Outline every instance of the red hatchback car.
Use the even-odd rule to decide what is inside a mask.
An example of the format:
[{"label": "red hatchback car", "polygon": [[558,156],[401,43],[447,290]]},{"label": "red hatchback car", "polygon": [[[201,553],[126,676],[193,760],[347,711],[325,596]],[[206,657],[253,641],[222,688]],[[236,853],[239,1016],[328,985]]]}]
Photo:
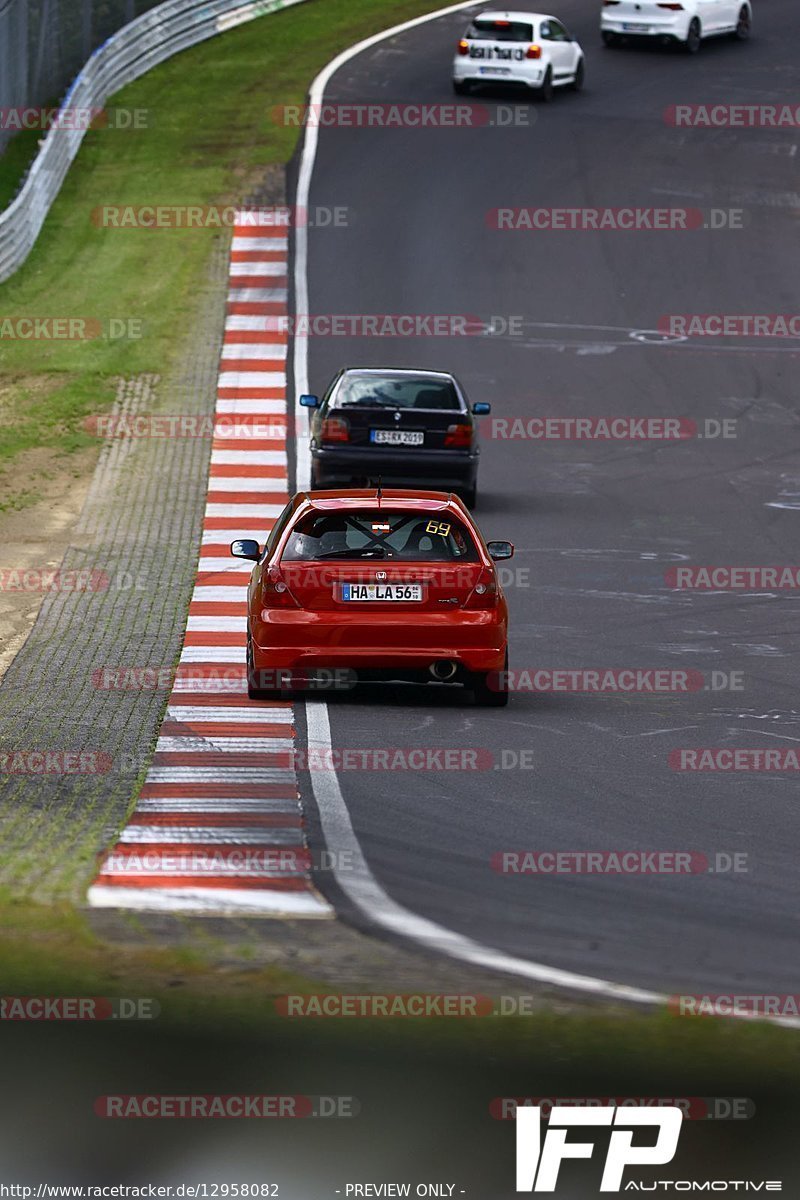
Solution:
[{"label": "red hatchback car", "polygon": [[358,681],[388,679],[461,684],[472,690],[478,704],[499,706],[507,704],[507,606],[493,562],[513,556],[513,545],[503,541],[485,543],[463,502],[454,495],[432,491],[350,489],[333,492],[300,492],[292,498],[272,529],[263,552],[253,539],[233,541],[232,555],[255,561],[248,592],[248,687],[251,698],[269,698],[322,673],[343,669]]}]

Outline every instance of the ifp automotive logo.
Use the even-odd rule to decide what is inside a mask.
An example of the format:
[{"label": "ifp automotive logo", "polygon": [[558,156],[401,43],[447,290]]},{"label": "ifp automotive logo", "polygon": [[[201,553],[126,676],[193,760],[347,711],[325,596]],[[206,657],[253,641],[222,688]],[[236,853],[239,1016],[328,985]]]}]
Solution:
[{"label": "ifp automotive logo", "polygon": [[[567,1133],[572,1127],[613,1126],[599,1190],[603,1192],[620,1192],[625,1166],[662,1165],[672,1162],[677,1149],[683,1114],[678,1106],[664,1106],[655,1110],[609,1107],[594,1109],[586,1109],[567,1106],[555,1106],[551,1109],[547,1131],[543,1140],[541,1132],[542,1115],[539,1107],[518,1108],[516,1116],[516,1192],[554,1192],[563,1159],[587,1159],[593,1157],[594,1145],[590,1141],[567,1142]],[[645,1126],[657,1127],[658,1132],[655,1145],[633,1146],[634,1131]]]},{"label": "ifp automotive logo", "polygon": [[[579,1107],[555,1104],[550,1109],[547,1131],[542,1139],[543,1108],[539,1106],[516,1106],[516,1192],[555,1192],[561,1165],[565,1159],[591,1159],[595,1148],[592,1141],[567,1141],[569,1130],[575,1127],[612,1127],[599,1188],[600,1192],[673,1190],[686,1191],[783,1191],[781,1180],[710,1180],[662,1179],[646,1183],[623,1179],[626,1167],[653,1167],[671,1163],[676,1154],[684,1112],[678,1105],[661,1105],[651,1108],[619,1107],[613,1104],[601,1107]],[[651,1126],[657,1130],[655,1142],[649,1132],[645,1144],[633,1144],[637,1132]]]}]

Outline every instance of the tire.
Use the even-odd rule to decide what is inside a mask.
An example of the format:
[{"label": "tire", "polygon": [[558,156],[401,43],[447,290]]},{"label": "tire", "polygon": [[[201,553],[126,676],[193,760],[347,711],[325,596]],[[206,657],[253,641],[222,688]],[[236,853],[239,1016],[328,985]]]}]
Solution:
[{"label": "tire", "polygon": [[[477,672],[472,674],[470,684],[473,692],[475,704],[481,707],[506,707],[509,700],[509,695],[506,678],[506,686],[502,688],[493,688],[488,685],[491,678],[496,681],[497,672]],[[508,652],[506,651],[503,670],[507,673],[508,669]]]},{"label": "tire", "polygon": [[455,94],[462,96],[469,95],[471,92],[471,85],[466,81],[462,81],[452,80],[452,87]]},{"label": "tire", "polygon": [[573,81],[569,86],[575,92],[580,92],[584,86],[585,76],[584,58],[581,58],[578,63]]},{"label": "tire", "polygon": [[469,510],[474,511],[477,506],[477,487],[473,485],[473,487],[460,490],[460,495],[463,502]]},{"label": "tire", "polygon": [[687,54],[694,55],[699,51],[702,37],[700,22],[695,18],[693,18],[688,29],[687,38],[684,47]]},{"label": "tire", "polygon": [[617,34],[611,31],[605,30],[601,33],[603,44],[606,48],[615,48],[619,46],[619,39]]},{"label": "tire", "polygon": [[550,103],[553,99],[554,90],[551,70],[548,68],[544,81],[538,90],[538,98],[545,103]]},{"label": "tire", "polygon": [[749,11],[744,5],[740,11],[735,32],[735,37],[741,41],[749,40],[751,29],[751,20]]},{"label": "tire", "polygon": [[257,673],[254,667],[250,631],[248,626],[247,635],[247,649],[246,654],[248,699],[253,700],[276,700],[284,697],[284,692],[280,689],[265,689],[257,686]]}]

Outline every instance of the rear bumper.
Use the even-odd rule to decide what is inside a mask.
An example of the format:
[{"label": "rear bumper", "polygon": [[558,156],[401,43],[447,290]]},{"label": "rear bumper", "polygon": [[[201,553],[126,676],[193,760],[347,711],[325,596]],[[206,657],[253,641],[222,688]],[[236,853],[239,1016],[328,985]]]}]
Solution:
[{"label": "rear bumper", "polygon": [[[636,38],[668,38],[684,42],[688,35],[688,20],[687,13],[661,16],[649,16],[638,20],[633,16],[624,17],[608,14],[605,10],[601,16],[601,31],[613,33],[621,37]],[[626,29],[625,25],[640,25],[641,29]]]},{"label": "rear bumper", "polygon": [[462,82],[492,84],[518,84],[533,87],[541,86],[548,64],[541,60],[533,60],[529,62],[515,62],[511,64],[498,65],[498,69],[508,72],[504,74],[499,74],[485,70],[482,74],[480,61],[461,56],[454,60],[452,77],[454,82]]},{"label": "rear bumper", "polygon": [[338,611],[311,613],[304,611],[271,610],[269,622],[254,622],[252,629],[253,663],[257,670],[292,669],[297,670],[327,668],[425,670],[437,659],[453,660],[468,671],[503,670],[507,640],[507,622],[495,612],[413,613],[404,608],[402,613],[362,612],[344,615]]},{"label": "rear bumper", "polygon": [[373,479],[380,477],[384,485],[411,483],[416,485],[426,483],[440,490],[475,486],[480,455],[436,450],[397,453],[393,448],[373,447],[367,449],[318,447],[311,450],[313,484],[345,484],[362,477]]}]

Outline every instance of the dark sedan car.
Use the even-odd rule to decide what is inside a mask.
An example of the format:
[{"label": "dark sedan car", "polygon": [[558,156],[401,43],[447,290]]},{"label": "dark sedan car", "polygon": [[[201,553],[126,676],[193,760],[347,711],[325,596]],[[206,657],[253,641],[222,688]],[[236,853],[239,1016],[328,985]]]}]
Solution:
[{"label": "dark sedan car", "polygon": [[408,369],[344,368],[336,374],[322,400],[312,395],[301,396],[300,405],[314,410],[310,429],[311,487],[316,490],[332,486],[366,486],[380,479],[385,486],[406,485],[456,492],[471,509],[476,502],[479,453],[474,416],[490,412],[487,402],[469,405],[462,388],[450,373]]}]

